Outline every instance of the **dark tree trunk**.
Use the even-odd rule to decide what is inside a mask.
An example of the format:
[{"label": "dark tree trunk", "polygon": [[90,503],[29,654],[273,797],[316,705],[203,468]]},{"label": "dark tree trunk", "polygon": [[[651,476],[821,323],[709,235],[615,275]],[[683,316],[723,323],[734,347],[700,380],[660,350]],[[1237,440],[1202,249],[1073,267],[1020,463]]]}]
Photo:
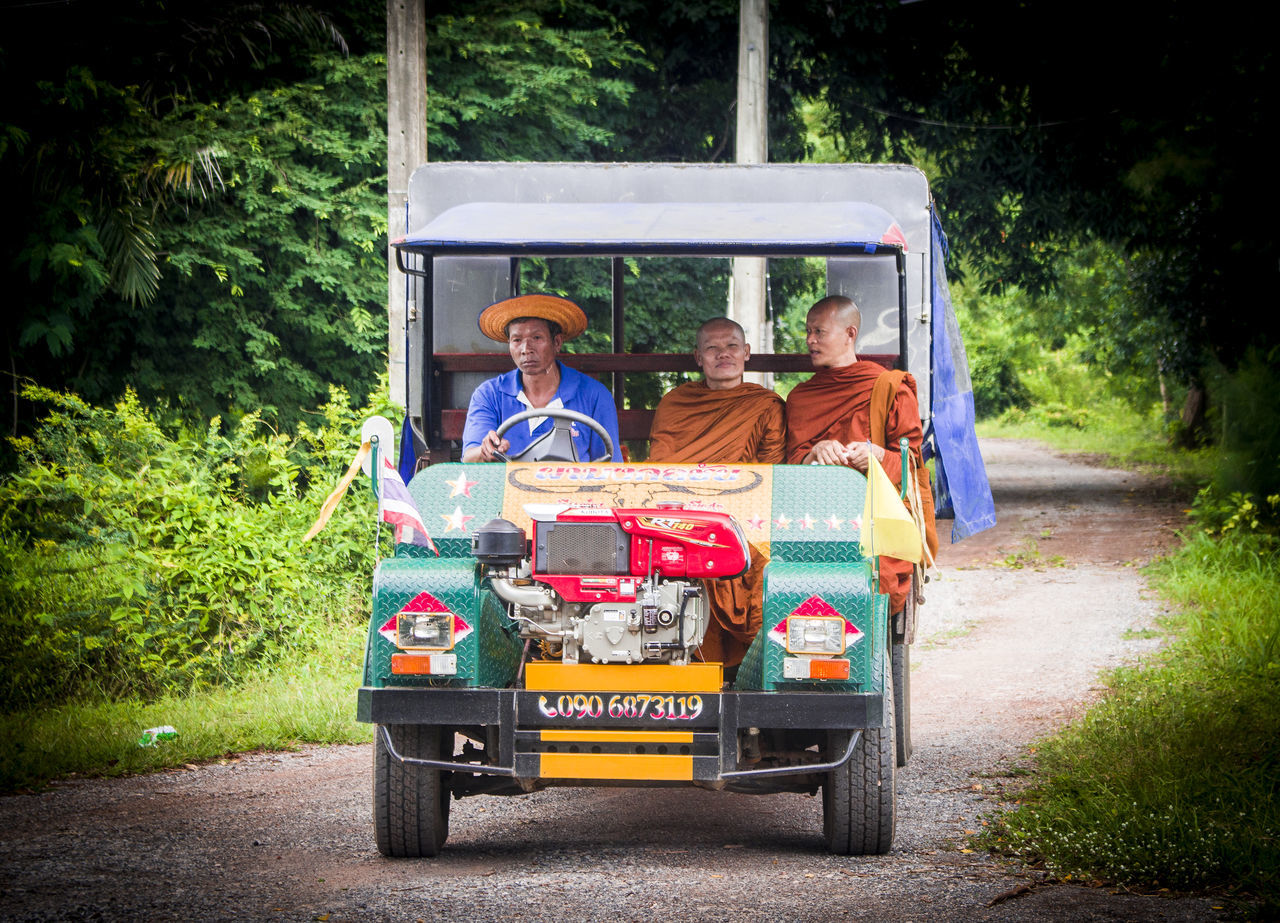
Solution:
[{"label": "dark tree trunk", "polygon": [[1181,426],[1175,439],[1176,443],[1186,448],[1190,448],[1205,444],[1208,438],[1206,415],[1208,404],[1208,392],[1202,384],[1196,383],[1189,387],[1181,414]]}]

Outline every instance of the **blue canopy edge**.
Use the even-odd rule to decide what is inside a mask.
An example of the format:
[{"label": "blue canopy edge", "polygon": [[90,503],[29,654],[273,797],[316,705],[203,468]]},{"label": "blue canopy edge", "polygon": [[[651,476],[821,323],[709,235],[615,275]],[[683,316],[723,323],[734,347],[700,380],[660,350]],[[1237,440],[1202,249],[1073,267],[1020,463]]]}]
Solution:
[{"label": "blue canopy edge", "polygon": [[855,249],[870,253],[906,246],[903,232],[889,212],[871,203],[854,201],[821,202],[649,202],[521,203],[472,202],[447,209],[426,225],[391,243],[399,250],[438,255],[550,253],[554,254],[677,253],[739,255],[746,253],[844,254]]},{"label": "blue canopy edge", "polygon": [[932,290],[933,318],[931,395],[932,409],[928,446],[936,458],[935,503],[938,516],[954,516],[951,541],[955,542],[996,525],[993,499],[976,435],[974,401],[966,354],[954,312],[945,273],[947,243],[935,209],[931,206]]}]

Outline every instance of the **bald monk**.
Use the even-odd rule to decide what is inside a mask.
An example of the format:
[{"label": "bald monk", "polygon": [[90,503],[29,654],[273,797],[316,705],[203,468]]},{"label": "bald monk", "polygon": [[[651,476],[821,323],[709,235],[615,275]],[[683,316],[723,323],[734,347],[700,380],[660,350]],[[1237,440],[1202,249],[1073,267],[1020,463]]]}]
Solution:
[{"label": "bald monk", "polygon": [[[874,454],[893,483],[901,488],[902,464],[899,440],[906,436],[914,462],[927,531],[926,540],[930,556],[936,555],[937,539],[929,479],[921,457],[922,431],[914,378],[907,372],[887,370],[877,363],[858,359],[854,346],[861,323],[860,311],[850,298],[831,295],[815,303],[806,316],[806,343],[816,374],[793,389],[787,400],[787,461],[793,464],[845,465],[865,473],[868,467],[868,453]],[[913,564],[884,556],[880,564],[880,590],[890,596],[890,614],[903,610],[910,587]]]},{"label": "bald monk", "polygon": [[683,383],[663,397],[656,410],[650,436],[650,461],[697,462],[781,463],[785,449],[784,401],[774,392],[743,380],[745,364],[751,353],[741,326],[727,318],[714,318],[699,327],[693,358],[703,374],[703,381]]},{"label": "bald monk", "polygon": [[[745,364],[751,353],[741,326],[727,318],[714,318],[698,328],[694,358],[703,375],[703,381],[682,384],[663,397],[656,411],[650,437],[650,462],[745,463],[773,464],[783,462],[785,447],[784,402],[777,394],[756,384],[743,382]],[[769,559],[752,546],[750,568],[741,578],[705,581],[712,618],[700,650],[701,660],[724,663],[728,675],[738,666],[762,624],[763,570]]]}]

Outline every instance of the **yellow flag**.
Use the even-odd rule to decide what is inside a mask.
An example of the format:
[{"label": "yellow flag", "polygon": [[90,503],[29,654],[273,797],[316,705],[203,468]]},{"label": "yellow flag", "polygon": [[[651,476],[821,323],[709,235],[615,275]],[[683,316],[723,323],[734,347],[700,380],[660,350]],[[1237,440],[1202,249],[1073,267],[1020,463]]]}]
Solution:
[{"label": "yellow flag", "polygon": [[867,556],[882,555],[920,564],[923,557],[923,547],[918,526],[900,499],[899,493],[875,457],[871,455],[869,459],[867,478],[868,483],[862,518],[861,549]]},{"label": "yellow flag", "polygon": [[338,504],[358,473],[363,462],[372,450],[370,442],[364,442],[361,446],[351,464],[333,492],[329,496],[322,506],[317,519],[303,539],[304,543],[309,541],[324,528]]}]

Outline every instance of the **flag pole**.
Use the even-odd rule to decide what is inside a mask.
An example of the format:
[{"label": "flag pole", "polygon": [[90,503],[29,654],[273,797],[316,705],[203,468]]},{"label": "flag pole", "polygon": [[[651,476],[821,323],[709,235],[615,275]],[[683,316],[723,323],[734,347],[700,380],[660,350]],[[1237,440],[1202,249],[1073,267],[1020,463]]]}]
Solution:
[{"label": "flag pole", "polygon": [[908,497],[908,474],[911,469],[909,451],[909,442],[907,437],[902,437],[899,444],[900,448],[901,458],[900,491],[900,499],[905,503]]},{"label": "flag pole", "polygon": [[372,434],[370,438],[372,456],[371,471],[372,489],[377,502],[377,510],[375,536],[375,561],[380,559],[380,535],[384,509],[384,492],[381,488],[382,471],[380,447],[380,437]]},{"label": "flag pole", "polygon": [[868,438],[867,443],[867,491],[868,495],[867,506],[872,511],[872,515],[866,517],[869,521],[866,525],[870,539],[869,545],[872,567],[872,579],[878,593],[879,587],[879,558],[876,553],[875,542],[875,520],[874,483],[876,479],[872,475],[872,443]]}]

